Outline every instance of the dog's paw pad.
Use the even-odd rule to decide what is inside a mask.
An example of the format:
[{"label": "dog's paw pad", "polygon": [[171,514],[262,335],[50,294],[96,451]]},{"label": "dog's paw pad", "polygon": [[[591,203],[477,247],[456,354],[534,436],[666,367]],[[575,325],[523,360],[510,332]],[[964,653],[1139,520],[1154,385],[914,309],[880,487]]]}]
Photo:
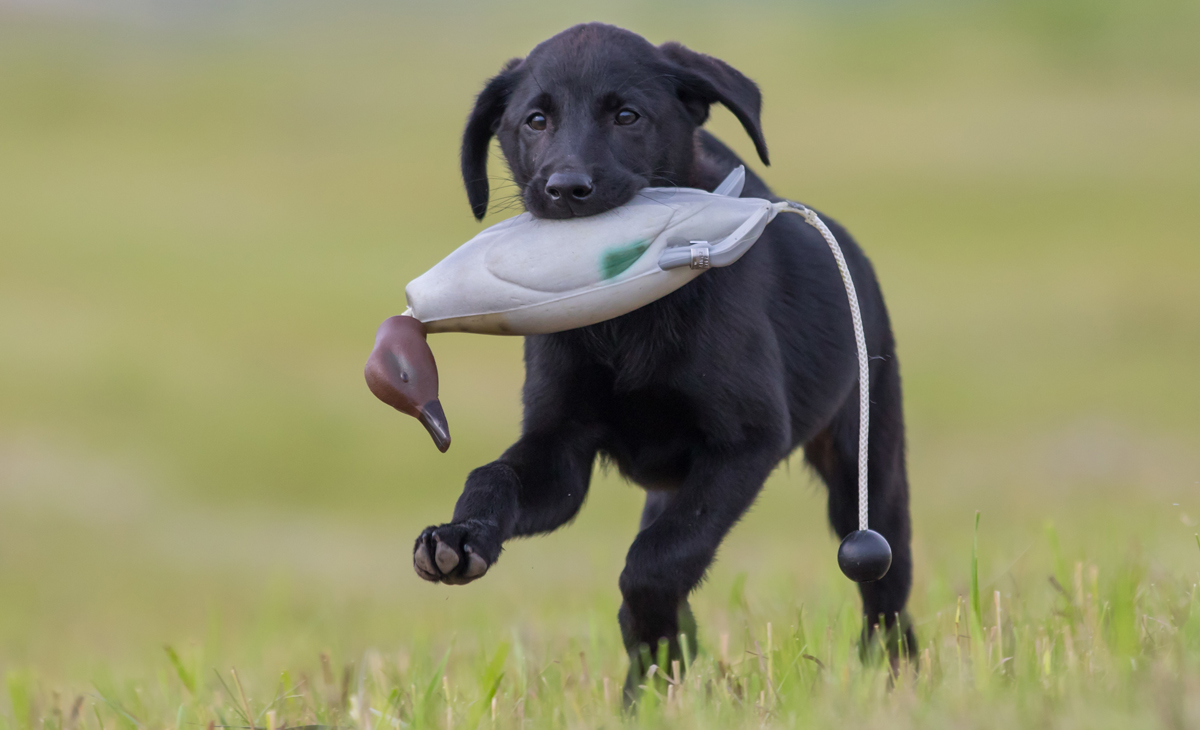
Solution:
[{"label": "dog's paw pad", "polygon": [[431,558],[426,545],[419,541],[414,550],[413,561],[415,570],[419,576],[426,580],[432,581],[436,581],[440,578]]},{"label": "dog's paw pad", "polygon": [[480,577],[486,573],[489,566],[487,562],[480,556],[468,545],[463,548],[468,554],[468,564],[464,573],[464,577],[471,580]]},{"label": "dog's paw pad", "polygon": [[460,561],[459,557],[456,551],[444,542],[435,534],[436,547],[435,554],[435,560],[438,568],[442,574],[450,574],[458,565]]}]

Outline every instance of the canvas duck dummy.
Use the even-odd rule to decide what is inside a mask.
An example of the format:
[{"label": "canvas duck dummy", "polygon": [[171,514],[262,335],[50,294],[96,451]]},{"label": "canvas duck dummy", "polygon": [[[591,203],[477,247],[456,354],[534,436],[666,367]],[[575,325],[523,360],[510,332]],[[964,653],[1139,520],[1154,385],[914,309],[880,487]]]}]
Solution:
[{"label": "canvas duck dummy", "polygon": [[[798,212],[825,237],[836,259],[849,297],[859,356],[860,380],[867,377],[866,350],[857,298],[846,263],[833,235],[811,209],[793,202],[739,197],[745,181],[745,169],[739,166],[712,192],[689,188],[644,188],[627,204],[594,216],[557,220],[536,219],[528,212],[489,227],[408,284],[406,291],[409,310],[382,323],[364,372],[369,388],[381,401],[420,420],[443,453],[451,443],[446,417],[439,401],[436,363],[425,338],[429,333],[452,332],[505,335],[537,335],[576,329],[618,317],[666,296],[712,268],[733,265],[758,239],[769,222],[781,212]],[[860,463],[860,530],[847,536],[839,550],[839,562],[848,576],[857,581],[879,579],[890,565],[891,551],[883,537],[866,528],[866,459]],[[860,448],[867,453],[867,388],[862,382]]]},{"label": "canvas duck dummy", "polygon": [[646,188],[625,205],[592,217],[540,221],[527,212],[489,227],[405,287],[410,310],[382,323],[364,373],[370,388],[384,402],[422,422],[441,451],[450,446],[448,424],[439,402],[436,364],[425,335],[448,331],[516,335],[544,334],[587,326],[625,314],[675,291],[711,267],[731,265],[745,253],[785,204],[754,198],[740,198],[746,171],[738,166],[713,193],[692,188]]}]

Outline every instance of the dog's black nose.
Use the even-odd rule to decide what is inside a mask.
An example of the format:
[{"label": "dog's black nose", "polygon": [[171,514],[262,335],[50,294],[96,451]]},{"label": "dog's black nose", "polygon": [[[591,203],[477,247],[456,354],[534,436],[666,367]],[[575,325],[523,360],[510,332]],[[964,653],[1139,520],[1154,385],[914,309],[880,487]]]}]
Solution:
[{"label": "dog's black nose", "polygon": [[587,174],[572,172],[555,172],[549,178],[545,187],[546,194],[554,200],[558,200],[568,195],[573,199],[579,201],[586,200],[592,193],[594,188],[592,179]]}]

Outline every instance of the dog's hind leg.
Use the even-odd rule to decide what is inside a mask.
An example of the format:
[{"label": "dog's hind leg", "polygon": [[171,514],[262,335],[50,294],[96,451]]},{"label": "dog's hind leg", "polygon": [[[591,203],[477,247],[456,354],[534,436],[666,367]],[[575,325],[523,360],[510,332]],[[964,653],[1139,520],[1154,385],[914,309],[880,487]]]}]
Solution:
[{"label": "dog's hind leg", "polygon": [[[904,425],[898,362],[890,342],[881,358],[873,360],[868,464],[869,526],[883,535],[892,547],[893,559],[889,571],[880,581],[858,584],[863,602],[864,624],[863,645],[864,655],[876,640],[882,619],[889,655],[895,666],[901,653],[915,656],[917,644],[905,609],[912,582],[911,534],[908,487],[905,460]],[[829,488],[829,517],[839,540],[858,528],[858,390],[856,386],[830,425],[805,445],[806,458]]]}]

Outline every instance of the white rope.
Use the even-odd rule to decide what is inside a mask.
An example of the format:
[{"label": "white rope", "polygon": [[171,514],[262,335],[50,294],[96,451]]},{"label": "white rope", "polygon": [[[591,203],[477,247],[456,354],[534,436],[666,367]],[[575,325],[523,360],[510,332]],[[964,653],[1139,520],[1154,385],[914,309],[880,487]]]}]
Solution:
[{"label": "white rope", "polygon": [[859,372],[860,409],[858,478],[859,530],[868,530],[868,449],[869,427],[869,363],[860,309],[855,287],[843,253],[832,232],[813,210],[801,204],[786,200],[792,211],[800,213],[809,224],[819,231],[829,245],[844,283],[850,307],[857,349]]}]

